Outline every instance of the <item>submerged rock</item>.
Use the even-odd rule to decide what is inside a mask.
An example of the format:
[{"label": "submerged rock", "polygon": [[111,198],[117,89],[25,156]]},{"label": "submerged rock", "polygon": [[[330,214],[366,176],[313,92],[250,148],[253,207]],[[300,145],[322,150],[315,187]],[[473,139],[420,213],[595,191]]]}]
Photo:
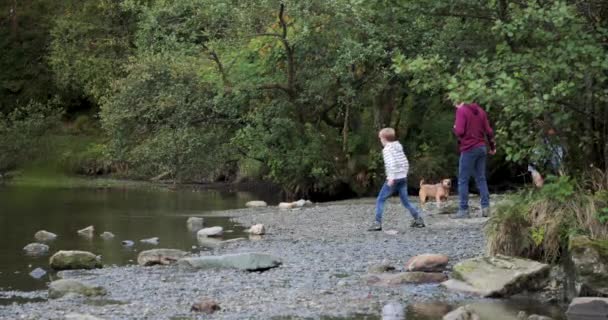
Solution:
[{"label": "submerged rock", "polygon": [[191,307],[191,311],[196,312],[200,312],[208,314],[211,314],[217,311],[221,310],[220,305],[215,301],[211,299],[207,298],[202,298],[200,302],[194,303]]},{"label": "submerged rock", "polygon": [[189,217],[187,221],[187,226],[188,230],[192,232],[196,232],[204,228],[204,218],[200,217]]},{"label": "submerged rock", "polygon": [[144,243],[154,245],[158,245],[159,243],[159,238],[157,237],[152,237],[154,238],[143,239],[139,241],[142,243]]},{"label": "submerged rock", "polygon": [[574,279],[576,296],[608,296],[608,241],[592,240],[585,236],[578,236],[570,239],[569,248],[571,258],[575,271]]},{"label": "submerged rock", "polygon": [[263,235],[266,233],[265,226],[262,224],[256,224],[252,226],[246,231],[250,234],[255,235]]},{"label": "submerged rock", "polygon": [[175,249],[154,249],[141,252],[138,256],[137,260],[138,264],[142,266],[163,265],[167,265],[172,264],[183,258],[189,254],[187,252]]},{"label": "submerged rock", "polygon": [[74,294],[86,296],[90,297],[93,296],[102,296],[107,294],[105,289],[99,286],[89,285],[73,279],[62,279],[51,282],[49,285],[49,290],[48,294],[49,298],[54,299],[60,298],[67,294]]},{"label": "submerged rock", "polygon": [[28,255],[37,256],[45,255],[49,253],[49,246],[45,244],[37,243],[33,243],[26,245],[23,249]]},{"label": "submerged rock", "polygon": [[134,245],[134,241],[130,240],[123,240],[121,243],[122,245],[126,247],[130,247]]},{"label": "submerged rock", "polygon": [[88,269],[101,268],[102,266],[101,259],[97,256],[92,253],[84,251],[59,251],[50,258],[50,266],[55,270],[83,269]]},{"label": "submerged rock", "polygon": [[590,297],[582,297],[573,299],[567,311],[568,319],[575,320],[582,319],[580,320],[593,319],[608,319],[608,298]]},{"label": "submerged rock", "polygon": [[480,257],[463,261],[457,264],[454,268],[452,277],[463,282],[468,286],[465,286],[454,281],[449,284],[459,284],[451,288],[462,286],[466,287],[466,291],[470,290],[475,293],[485,297],[507,297],[525,290],[532,291],[538,290],[544,286],[550,271],[550,266],[532,260],[503,256]]},{"label": "submerged rock", "polygon": [[89,226],[87,227],[77,231],[78,235],[83,236],[88,238],[92,238],[94,235],[94,230],[95,232],[94,226]]},{"label": "submerged rock", "polygon": [[242,253],[238,254],[231,254],[220,256],[209,256],[185,258],[178,261],[179,266],[189,269],[236,269],[250,271],[261,271],[277,267],[282,264],[281,260],[268,254],[260,253]]},{"label": "submerged rock", "polygon": [[57,235],[53,233],[49,232],[45,230],[39,230],[34,236],[34,238],[38,241],[45,242],[55,240],[57,237]]},{"label": "submerged rock", "polygon": [[109,240],[114,238],[116,236],[112,233],[107,231],[100,234],[100,237],[105,240]]},{"label": "submerged rock", "polygon": [[434,272],[439,272],[444,271],[450,259],[446,255],[436,254],[423,254],[414,257],[409,260],[406,264],[406,269],[409,271]]},{"label": "submerged rock", "polygon": [[246,203],[246,207],[253,208],[267,207],[267,203],[264,201],[250,201]]},{"label": "submerged rock", "polygon": [[45,276],[47,273],[44,269],[40,268],[35,268],[37,269],[32,270],[29,274],[32,278],[39,279]]},{"label": "submerged rock", "polygon": [[460,307],[457,309],[445,315],[442,319],[445,320],[480,320],[480,318],[475,312],[471,310],[469,306],[463,306],[465,307]]},{"label": "submerged rock", "polygon": [[197,238],[206,237],[219,237],[223,235],[223,228],[219,226],[215,226],[215,227],[206,228],[202,229],[197,232]]}]

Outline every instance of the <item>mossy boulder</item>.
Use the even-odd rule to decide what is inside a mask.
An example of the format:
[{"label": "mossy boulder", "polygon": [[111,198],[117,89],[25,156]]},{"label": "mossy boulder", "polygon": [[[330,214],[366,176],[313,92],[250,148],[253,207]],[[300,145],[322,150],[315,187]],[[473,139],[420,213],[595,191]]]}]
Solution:
[{"label": "mossy boulder", "polygon": [[55,270],[85,269],[93,269],[102,267],[101,259],[97,256],[92,253],[84,251],[59,251],[50,258],[50,266]]},{"label": "mossy boulder", "polygon": [[52,299],[56,299],[68,294],[72,294],[81,295],[89,297],[96,296],[102,296],[107,294],[107,292],[104,288],[97,286],[91,285],[84,283],[71,279],[61,279],[51,282],[49,285],[49,289],[48,296]]},{"label": "mossy boulder", "polygon": [[575,271],[575,288],[578,296],[595,296],[608,297],[608,240],[593,240],[585,236],[570,237],[569,248],[570,255]]},{"label": "mossy boulder", "polygon": [[499,256],[489,256],[479,257],[463,261],[454,266],[452,277],[468,285],[469,291],[473,291],[485,297],[507,297],[525,291],[535,291],[541,289],[546,283],[550,270],[549,265],[526,259],[497,255]]}]

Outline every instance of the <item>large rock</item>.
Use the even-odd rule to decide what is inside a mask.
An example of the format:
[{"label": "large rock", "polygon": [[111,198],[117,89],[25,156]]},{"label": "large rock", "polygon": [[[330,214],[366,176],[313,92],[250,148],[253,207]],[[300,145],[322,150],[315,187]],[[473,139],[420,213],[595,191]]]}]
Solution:
[{"label": "large rock", "polygon": [[90,315],[86,314],[70,313],[65,316],[65,320],[102,320],[104,319],[100,318]]},{"label": "large rock", "polygon": [[59,251],[50,258],[50,265],[52,269],[58,270],[81,269],[88,269],[101,268],[102,266],[101,259],[92,253],[84,251]]},{"label": "large rock", "polygon": [[196,232],[204,228],[204,218],[200,217],[189,217],[187,221],[187,228],[192,232]]},{"label": "large rock", "polygon": [[206,228],[202,229],[197,232],[197,238],[212,237],[221,237],[223,234],[223,228],[219,226],[215,226],[215,227]]},{"label": "large rock", "polygon": [[263,201],[250,201],[246,203],[246,207],[253,208],[267,207],[267,203]]},{"label": "large rock", "polygon": [[106,290],[102,287],[86,284],[76,280],[72,279],[61,279],[51,282],[49,285],[49,290],[48,294],[49,298],[54,299],[62,297],[67,294],[74,294],[86,296],[90,297],[93,296],[99,296],[106,295]]},{"label": "large rock", "polygon": [[154,249],[141,252],[138,256],[137,260],[139,265],[143,266],[162,265],[167,265],[172,264],[183,258],[189,254],[187,252],[175,249]]},{"label": "large rock", "polygon": [[49,253],[49,246],[45,244],[37,243],[31,243],[27,245],[22,249],[29,255],[36,256],[38,256],[45,255]]},{"label": "large rock", "polygon": [[57,238],[57,235],[53,233],[49,232],[45,230],[39,230],[34,236],[34,237],[37,241],[46,242],[54,240]]},{"label": "large rock", "polygon": [[178,261],[178,265],[185,268],[192,269],[235,269],[251,271],[261,271],[277,267],[282,264],[281,260],[273,256],[262,253],[241,253],[239,254],[231,254],[220,256],[209,256],[185,258]]},{"label": "large rock", "polygon": [[608,298],[590,297],[582,297],[573,299],[567,311],[567,315],[569,320],[593,320],[608,319]]},{"label": "large rock", "polygon": [[202,298],[199,302],[195,303],[191,306],[191,311],[196,312],[200,312],[208,314],[211,314],[217,311],[221,310],[221,308],[219,304],[215,301],[211,299],[207,298]]},{"label": "large rock", "polygon": [[442,319],[445,320],[478,320],[481,318],[468,306],[463,306],[465,307],[460,307],[457,309],[445,315]]},{"label": "large rock", "polygon": [[89,238],[92,238],[94,235],[94,230],[95,232],[94,226],[89,226],[87,227],[77,231],[78,235]]},{"label": "large rock", "polygon": [[486,297],[507,297],[525,290],[532,291],[538,290],[543,287],[547,280],[550,270],[550,266],[531,260],[504,256],[480,257],[463,261],[454,266],[452,277],[464,282],[474,289],[476,293]]},{"label": "large rock", "polygon": [[439,254],[423,254],[414,257],[409,260],[406,264],[406,270],[410,271],[431,272],[439,272],[444,271],[449,261],[448,256]]},{"label": "large rock", "polygon": [[569,249],[572,262],[575,270],[574,274],[575,296],[599,296],[608,297],[608,241],[592,240],[585,236],[578,236],[570,239]]},{"label": "large rock", "polygon": [[246,231],[250,234],[255,235],[263,235],[266,233],[265,226],[262,224],[256,224],[252,226]]},{"label": "large rock", "polygon": [[407,284],[418,284],[439,283],[447,280],[447,276],[442,273],[411,272],[405,272],[403,273],[390,273],[376,274],[364,276],[364,278],[367,284],[379,286],[391,286]]}]

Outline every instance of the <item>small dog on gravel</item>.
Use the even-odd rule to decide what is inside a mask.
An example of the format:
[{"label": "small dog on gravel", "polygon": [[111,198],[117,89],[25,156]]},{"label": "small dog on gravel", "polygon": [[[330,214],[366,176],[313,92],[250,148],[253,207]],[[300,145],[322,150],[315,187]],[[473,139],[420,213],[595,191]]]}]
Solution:
[{"label": "small dog on gravel", "polygon": [[426,203],[426,199],[430,197],[431,198],[435,198],[437,202],[437,206],[439,207],[442,199],[447,200],[451,187],[451,179],[442,179],[441,183],[435,184],[424,184],[424,180],[420,180],[420,190],[419,192],[420,204],[423,205]]}]

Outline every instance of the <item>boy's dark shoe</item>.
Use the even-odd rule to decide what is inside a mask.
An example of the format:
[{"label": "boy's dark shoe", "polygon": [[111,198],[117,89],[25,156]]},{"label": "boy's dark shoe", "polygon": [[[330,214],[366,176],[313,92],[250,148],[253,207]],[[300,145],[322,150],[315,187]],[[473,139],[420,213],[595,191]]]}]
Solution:
[{"label": "boy's dark shoe", "polygon": [[369,229],[368,227],[368,231],[382,231],[382,227],[381,223],[377,222],[374,222],[372,226]]},{"label": "boy's dark shoe", "polygon": [[422,218],[421,217],[417,217],[419,218],[414,219],[411,224],[410,227],[415,228],[424,228],[425,226],[425,224]]},{"label": "boy's dark shoe", "polygon": [[466,210],[459,210],[458,213],[450,216],[451,219],[466,219],[470,218],[469,212]]}]

